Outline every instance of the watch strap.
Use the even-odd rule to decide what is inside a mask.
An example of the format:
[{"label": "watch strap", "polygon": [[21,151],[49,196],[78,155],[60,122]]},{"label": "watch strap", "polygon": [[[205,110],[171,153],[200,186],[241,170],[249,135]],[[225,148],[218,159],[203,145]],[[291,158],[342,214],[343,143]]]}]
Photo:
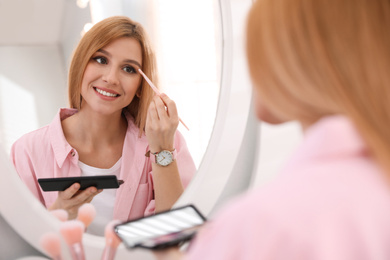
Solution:
[{"label": "watch strap", "polygon": [[167,151],[171,153],[172,155],[173,162],[176,158],[177,154],[177,152],[175,148],[173,151],[166,150],[162,150],[159,152],[153,153],[152,153],[149,149],[145,155],[146,157],[150,157],[151,161],[157,163],[156,158],[156,157],[160,152],[164,151]]}]

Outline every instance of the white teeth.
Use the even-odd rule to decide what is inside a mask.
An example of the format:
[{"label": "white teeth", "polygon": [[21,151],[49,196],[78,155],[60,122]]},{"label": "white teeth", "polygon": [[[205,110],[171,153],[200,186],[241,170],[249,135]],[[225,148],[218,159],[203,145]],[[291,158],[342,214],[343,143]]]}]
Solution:
[{"label": "white teeth", "polygon": [[105,96],[111,97],[115,97],[119,95],[111,93],[110,93],[97,88],[95,88],[96,91],[101,94]]}]

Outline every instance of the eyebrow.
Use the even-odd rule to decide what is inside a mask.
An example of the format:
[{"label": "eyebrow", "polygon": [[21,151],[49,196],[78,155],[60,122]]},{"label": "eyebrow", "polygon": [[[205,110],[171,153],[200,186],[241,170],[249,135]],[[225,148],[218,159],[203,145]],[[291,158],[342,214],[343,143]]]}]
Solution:
[{"label": "eyebrow", "polygon": [[[138,61],[130,59],[126,59],[125,61],[124,59],[124,62],[134,64],[138,66],[139,68],[143,68],[142,67]],[[113,56],[110,53],[102,49],[98,49],[100,50],[97,50],[97,52],[100,52],[110,57]]]}]

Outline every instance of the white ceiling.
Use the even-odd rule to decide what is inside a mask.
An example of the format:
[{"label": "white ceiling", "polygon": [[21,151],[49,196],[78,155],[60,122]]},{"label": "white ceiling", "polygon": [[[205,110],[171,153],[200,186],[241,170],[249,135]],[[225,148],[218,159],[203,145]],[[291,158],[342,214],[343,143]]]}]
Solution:
[{"label": "white ceiling", "polygon": [[0,45],[16,45],[55,44],[60,41],[63,17],[64,2],[67,0],[0,0]]}]

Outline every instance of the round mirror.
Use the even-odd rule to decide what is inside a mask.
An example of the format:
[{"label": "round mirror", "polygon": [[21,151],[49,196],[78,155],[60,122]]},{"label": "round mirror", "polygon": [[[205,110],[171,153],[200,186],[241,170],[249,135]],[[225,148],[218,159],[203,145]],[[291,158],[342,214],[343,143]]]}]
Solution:
[{"label": "round mirror", "polygon": [[[83,30],[88,30],[88,23],[113,15],[126,15],[142,23],[146,28],[156,45],[162,89],[177,103],[180,116],[192,130],[179,129],[184,134],[199,171],[176,205],[194,203],[208,216],[223,199],[247,187],[252,173],[253,160],[255,153],[254,142],[256,126],[250,112],[251,104],[251,87],[247,71],[244,50],[244,27],[246,14],[251,4],[251,0],[229,1],[166,1],[97,1],[31,1],[27,5],[23,0],[1,2],[0,21],[6,36],[0,40],[0,53],[3,57],[0,66],[0,111],[1,126],[0,138],[7,153],[12,142],[22,134],[49,123],[59,107],[66,106],[66,70],[69,57]],[[1,191],[0,211],[8,223],[28,242],[39,250],[38,239],[43,232],[58,230],[59,222],[48,214],[41,204],[32,197],[8,164],[0,171]],[[104,238],[86,234],[83,240],[88,260],[100,258],[104,245]],[[154,259],[145,251],[127,251],[122,245],[118,251],[116,259]],[[13,24],[18,19],[13,12],[27,17],[19,28],[7,28],[5,24]],[[48,16],[39,17],[32,10],[50,10]],[[13,208],[16,204],[23,212],[16,214]],[[27,214],[31,216],[28,222],[22,217]],[[7,201],[9,193],[18,193]],[[22,28],[26,32],[18,39]],[[20,8],[24,6],[25,14]],[[202,110],[207,103],[207,108]]]}]

